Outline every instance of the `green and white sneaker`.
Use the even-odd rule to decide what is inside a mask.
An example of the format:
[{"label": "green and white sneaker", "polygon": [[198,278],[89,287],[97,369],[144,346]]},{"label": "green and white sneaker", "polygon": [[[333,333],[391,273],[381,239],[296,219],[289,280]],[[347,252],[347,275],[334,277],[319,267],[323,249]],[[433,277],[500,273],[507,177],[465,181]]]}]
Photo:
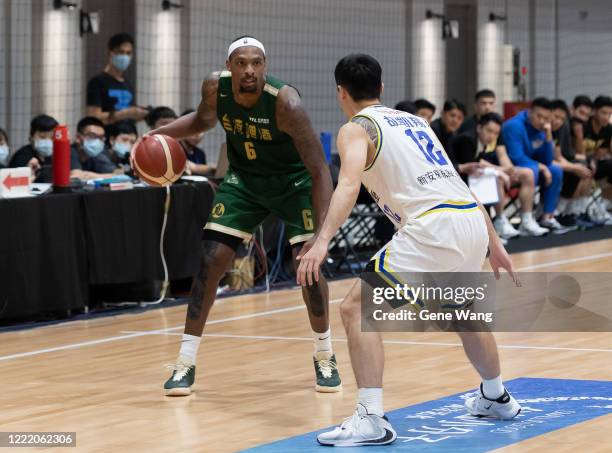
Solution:
[{"label": "green and white sneaker", "polygon": [[328,393],[338,392],[342,390],[342,386],[335,357],[330,351],[320,351],[315,354],[313,358],[316,377],[316,386],[315,388],[317,392]]},{"label": "green and white sneaker", "polygon": [[172,376],[165,382],[164,386],[165,396],[188,396],[191,392],[191,387],[194,383],[195,379],[195,372],[196,366],[189,360],[183,356],[179,356],[175,364],[165,366],[173,370]]}]

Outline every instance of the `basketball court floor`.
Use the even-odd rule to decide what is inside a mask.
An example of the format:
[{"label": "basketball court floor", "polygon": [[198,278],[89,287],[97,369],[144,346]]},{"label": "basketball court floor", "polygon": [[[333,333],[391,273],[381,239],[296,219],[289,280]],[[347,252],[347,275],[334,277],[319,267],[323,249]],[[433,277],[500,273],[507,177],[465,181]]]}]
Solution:
[{"label": "basketball court floor", "polygon": [[[252,449],[256,452],[331,451],[316,444],[314,432],[339,423],[353,412],[356,390],[337,306],[354,280],[350,279],[330,283],[333,343],[345,389],[338,394],[318,394],[314,391],[311,335],[299,289],[227,298],[217,301],[200,348],[194,395],[182,398],[163,397],[162,386],[170,372],[162,366],[175,360],[184,322],[185,306],[71,322],[0,334],[1,431],[76,431],[76,448],[55,448],[50,451],[117,452],[232,452]],[[359,451],[538,452],[607,452],[612,451],[612,332],[534,333],[496,333],[502,361],[502,376],[525,410],[516,420],[503,422],[466,417],[461,405],[464,397],[480,383],[454,333],[384,333],[386,356],[385,379],[385,407],[400,436],[394,444],[386,447],[368,447]],[[515,266],[521,271],[604,272],[612,270],[612,239],[513,255]]]}]

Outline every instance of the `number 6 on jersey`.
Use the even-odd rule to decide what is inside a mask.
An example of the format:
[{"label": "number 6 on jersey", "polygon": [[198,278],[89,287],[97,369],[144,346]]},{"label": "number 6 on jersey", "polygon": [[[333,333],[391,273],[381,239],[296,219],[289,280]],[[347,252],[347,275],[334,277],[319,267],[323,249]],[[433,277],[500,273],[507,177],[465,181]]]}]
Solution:
[{"label": "number 6 on jersey", "polygon": [[256,157],[256,153],[253,142],[244,142],[244,145],[247,157],[250,160],[255,160],[257,156]]}]

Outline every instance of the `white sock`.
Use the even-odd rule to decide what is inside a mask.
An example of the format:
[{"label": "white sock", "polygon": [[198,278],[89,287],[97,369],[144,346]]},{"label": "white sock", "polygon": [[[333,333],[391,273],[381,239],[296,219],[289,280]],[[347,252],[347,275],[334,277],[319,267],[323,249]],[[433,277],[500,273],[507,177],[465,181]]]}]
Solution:
[{"label": "white sock", "polygon": [[562,215],[566,213],[568,214],[572,214],[571,210],[572,208],[573,200],[569,200],[566,198],[561,197],[559,200],[556,210],[558,215]]},{"label": "white sock", "polygon": [[533,219],[532,212],[522,212],[521,215],[521,223],[527,223],[531,221]]},{"label": "white sock", "polygon": [[575,210],[577,215],[583,214],[586,212],[589,201],[589,197],[581,197],[576,200],[576,205]]},{"label": "white sock", "polygon": [[314,353],[324,351],[328,351],[331,353],[333,353],[331,341],[331,330],[329,327],[325,332],[321,333],[313,331],[314,345]]},{"label": "white sock", "polygon": [[501,375],[497,377],[492,379],[482,379],[482,389],[483,393],[486,398],[491,400],[495,400],[503,395],[504,391],[504,387],[502,382]]},{"label": "white sock", "polygon": [[195,364],[198,350],[200,345],[201,340],[201,336],[196,336],[185,334],[183,334],[182,339],[180,350],[179,354],[184,357],[191,360],[193,364]]},{"label": "white sock", "polygon": [[358,403],[366,407],[368,414],[374,414],[381,417],[384,415],[383,402],[383,388],[358,388]]}]

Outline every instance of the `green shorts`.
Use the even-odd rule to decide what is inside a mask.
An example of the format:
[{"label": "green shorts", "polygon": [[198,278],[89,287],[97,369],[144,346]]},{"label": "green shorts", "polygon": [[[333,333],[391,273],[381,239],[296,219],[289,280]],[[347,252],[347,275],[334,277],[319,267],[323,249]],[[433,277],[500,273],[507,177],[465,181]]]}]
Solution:
[{"label": "green shorts", "polygon": [[303,242],[313,237],[315,221],[312,206],[312,180],[307,170],[299,172],[276,176],[243,176],[230,169],[217,191],[214,200],[212,210],[205,228],[247,240],[251,238],[253,232],[271,212],[285,223],[287,237],[292,245]]}]

